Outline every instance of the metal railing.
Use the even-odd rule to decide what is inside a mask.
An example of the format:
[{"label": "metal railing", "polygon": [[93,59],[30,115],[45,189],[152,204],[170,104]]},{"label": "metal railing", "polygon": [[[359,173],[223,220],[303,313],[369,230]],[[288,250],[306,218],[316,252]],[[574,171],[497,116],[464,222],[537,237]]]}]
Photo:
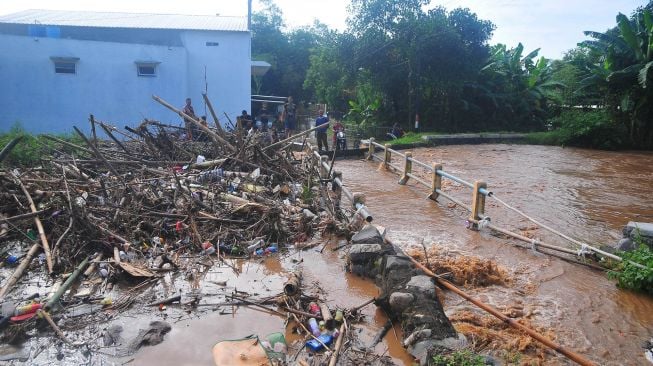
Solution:
[{"label": "metal railing", "polygon": [[[459,177],[444,171],[441,164],[435,164],[429,165],[418,160],[412,157],[412,153],[408,152],[404,154],[396,150],[391,148],[389,144],[381,144],[374,141],[374,138],[370,138],[368,148],[368,160],[377,160],[381,162],[383,167],[394,170],[401,174],[399,184],[406,184],[409,178],[431,190],[429,197],[434,200],[441,196],[466,209],[471,212],[470,220],[482,220],[488,218],[484,213],[485,197],[492,195],[483,181],[478,181],[471,183]],[[460,184],[465,187],[472,189],[472,205],[469,206],[458,199],[447,193],[442,191],[442,179],[445,178]],[[413,173],[413,166],[421,167],[426,173],[431,174],[431,182],[426,181],[418,175]],[[392,163],[392,156],[400,156],[404,161],[403,168],[397,165]],[[383,157],[376,153],[377,148],[382,149]]]}]

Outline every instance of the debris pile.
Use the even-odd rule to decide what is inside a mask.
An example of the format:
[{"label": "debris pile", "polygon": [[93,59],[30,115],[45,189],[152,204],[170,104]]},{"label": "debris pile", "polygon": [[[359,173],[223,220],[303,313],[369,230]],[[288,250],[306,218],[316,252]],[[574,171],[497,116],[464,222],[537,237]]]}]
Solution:
[{"label": "debris pile", "polygon": [[[75,129],[79,139],[65,140],[50,136],[39,137],[54,142],[54,148],[41,156],[41,165],[30,167],[4,166],[0,172],[0,232],[2,268],[0,296],[2,315],[3,341],[18,343],[45,318],[61,339],[71,344],[59,327],[80,328],[89,323],[77,321],[59,323],[58,311],[71,316],[84,316],[104,310],[107,319],[132,306],[140,293],[154,302],[142,306],[156,306],[162,310],[169,304],[182,302],[190,308],[197,305],[197,297],[177,296],[157,300],[150,290],[166,272],[181,273],[192,280],[216,263],[230,267],[235,274],[239,271],[232,259],[264,257],[315,240],[321,231],[335,226],[335,218],[319,208],[312,164],[303,163],[293,152],[291,139],[266,146],[271,141],[261,132],[248,133],[237,123],[230,131],[202,126],[198,120],[188,119],[205,137],[189,141],[183,138],[183,130],[154,121],[146,121],[136,128],[125,127],[125,132],[91,117],[92,136]],[[126,345],[130,355],[142,345],[159,343],[170,329],[170,324],[153,322],[141,335]],[[104,342],[111,345],[121,336],[118,328],[105,332]],[[303,302],[289,301],[283,305],[297,313],[306,314]],[[337,335],[327,342],[323,339],[315,345],[316,350],[325,344],[336,347]],[[105,141],[95,137],[100,127],[110,139]],[[249,299],[232,297],[233,304],[249,304]],[[326,308],[321,307],[322,317],[326,317]]]},{"label": "debris pile", "polygon": [[408,254],[438,275],[441,275],[457,285],[468,287],[483,287],[493,285],[509,285],[511,280],[507,270],[503,268],[493,261],[473,256],[459,255],[449,255],[443,248],[436,245],[431,245],[428,249],[422,250],[416,249],[412,249]]}]

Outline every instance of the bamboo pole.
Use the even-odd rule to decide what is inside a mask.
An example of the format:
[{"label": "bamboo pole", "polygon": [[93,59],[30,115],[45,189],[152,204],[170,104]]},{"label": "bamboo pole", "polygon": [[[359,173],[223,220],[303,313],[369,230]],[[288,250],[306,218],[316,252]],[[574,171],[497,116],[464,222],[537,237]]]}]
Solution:
[{"label": "bamboo pole", "polygon": [[277,142],[266,147],[262,149],[263,152],[277,146],[282,145],[295,139],[302,136],[307,135],[311,132],[319,128],[322,128],[329,125],[330,123],[331,122],[327,122],[327,123],[314,127],[302,132],[296,134],[283,140]]},{"label": "bamboo pole", "polygon": [[[35,216],[34,219],[45,254],[46,258],[46,263],[48,268],[48,272],[50,275],[53,271],[53,266],[51,253],[49,243],[42,224],[38,216]],[[32,213],[38,212],[35,205],[33,200],[29,192],[20,179],[20,178],[14,175],[16,181],[20,186],[28,201]]]},{"label": "bamboo pole", "polygon": [[72,126],[76,132],[84,141],[91,149],[96,157],[104,162],[109,169],[116,177],[116,178],[120,180],[122,184],[126,187],[126,183],[122,180],[121,176],[115,169],[112,165],[92,143],[88,139],[76,126]]},{"label": "bamboo pole", "polygon": [[34,217],[44,213],[49,210],[38,210],[40,211],[31,212],[31,213],[16,215],[11,217],[3,218],[5,217],[0,217],[0,221],[1,220],[5,222],[10,222]]},{"label": "bamboo pole", "polygon": [[435,278],[437,283],[462,297],[487,312],[501,320],[505,323],[523,332],[548,347],[560,353],[569,359],[583,366],[594,366],[596,364],[583,356],[572,351],[554,342],[530,328],[525,326],[501,313],[496,309],[478,300],[473,298],[469,295],[461,290],[451,283],[441,278],[423,265],[411,257],[407,256],[416,266],[429,276]]},{"label": "bamboo pole", "polygon": [[207,127],[203,125],[196,119],[179,110],[161,98],[153,94],[152,98],[167,108],[171,110],[179,115],[184,119],[188,120],[206,133],[209,137],[213,139],[215,143],[219,145],[222,144],[232,152],[236,152],[236,148],[227,141]]},{"label": "bamboo pole", "polygon": [[13,149],[24,137],[25,136],[17,136],[8,143],[0,152],[0,162],[2,162],[9,154]]},{"label": "bamboo pole", "polygon": [[40,247],[39,243],[35,243],[30,249],[19,265],[11,276],[6,280],[4,287],[0,291],[0,300],[3,300],[5,296],[8,292],[22,275],[25,270],[29,265],[34,256]]},{"label": "bamboo pole", "polygon": [[203,98],[214,120],[216,127],[220,134],[224,135],[224,131],[221,126],[219,119],[213,108],[212,104],[209,99],[206,93],[202,93]]},{"label": "bamboo pole", "polygon": [[50,314],[45,311],[41,310],[43,309],[38,309],[36,313],[37,313],[37,316],[44,318],[49,324],[55,332],[65,343],[70,344],[72,343],[66,338],[64,334],[61,330],[56,324],[50,315]]},{"label": "bamboo pole", "polygon": [[347,328],[346,324],[346,320],[347,319],[343,318],[343,322],[340,327],[340,330],[338,338],[335,345],[334,351],[332,354],[328,365],[330,366],[334,366],[336,365],[338,356],[344,342],[344,340]]},{"label": "bamboo pole", "polygon": [[63,295],[72,285],[77,278],[82,272],[86,266],[89,262],[89,258],[85,258],[78,266],[75,270],[67,279],[63,284],[46,304],[44,308],[47,311],[51,310],[53,307],[60,299]]}]

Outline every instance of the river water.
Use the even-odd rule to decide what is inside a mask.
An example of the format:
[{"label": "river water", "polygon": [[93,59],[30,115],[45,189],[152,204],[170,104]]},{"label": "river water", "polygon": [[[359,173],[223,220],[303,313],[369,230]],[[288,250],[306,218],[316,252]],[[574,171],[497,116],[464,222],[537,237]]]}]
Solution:
[{"label": "river water", "polygon": [[[514,241],[493,236],[485,230],[478,232],[465,229],[468,212],[445,201],[437,202],[427,199],[427,190],[411,181],[405,186],[398,185],[396,174],[378,168],[379,163],[360,160],[336,160],[335,169],[343,172],[344,182],[355,192],[365,193],[374,222],[387,228],[389,238],[395,243],[408,248],[420,243],[445,248],[451,252],[491,259],[507,269],[515,280],[509,285],[471,288],[465,289],[474,296],[500,309],[507,309],[519,302],[531,324],[550,330],[549,335],[562,345],[582,354],[601,365],[647,365],[641,344],[653,336],[653,298],[618,289],[604,273],[512,245]],[[497,144],[493,145],[465,145],[415,149],[414,156],[425,163],[442,163],[445,171],[470,181],[481,178],[497,196],[555,228],[578,239],[594,244],[611,244],[619,239],[621,227],[630,220],[653,222],[653,180],[652,153],[621,153],[538,146]],[[305,289],[321,293],[331,308],[350,308],[378,295],[379,291],[371,281],[344,272],[343,251],[335,252],[330,249],[338,243],[332,243],[320,254],[321,244],[315,248],[254,261],[234,261],[242,274],[234,277],[228,267],[218,266],[211,269],[203,280],[202,291],[216,296],[203,301],[219,303],[223,291],[214,283],[226,280],[229,288],[245,290],[260,297],[279,293],[287,272],[297,269],[303,270]],[[144,348],[134,356],[133,365],[212,365],[210,349],[217,341],[284,330],[284,318],[249,308],[222,307],[222,310],[174,319],[173,329],[162,344]],[[559,245],[569,245],[488,199],[486,211],[494,224]],[[389,356],[398,364],[411,365],[413,360],[400,345],[401,330],[396,326],[374,350]],[[368,321],[356,325],[362,342],[367,345],[388,318],[372,304],[362,309]],[[479,311],[452,293],[443,292],[444,309],[450,315],[463,311]],[[444,181],[443,190],[469,204],[472,190]],[[546,357],[546,364],[571,364],[567,360],[552,353]],[[168,285],[173,293],[185,282],[182,278],[171,277]],[[172,320],[163,313],[156,317],[137,317],[143,325],[156,318]],[[118,320],[126,327],[136,328],[135,317]],[[301,342],[288,326],[285,333],[289,342]],[[401,159],[395,159],[394,164],[401,165]]]},{"label": "river water", "polygon": [[[491,236],[487,229],[477,232],[464,228],[468,212],[448,203],[446,199],[436,202],[426,199],[427,189],[411,180],[406,186],[397,185],[398,175],[378,168],[379,163],[360,160],[336,161],[336,169],[342,171],[345,183],[355,192],[364,192],[375,221],[388,228],[391,241],[409,247],[421,242],[493,260],[508,269],[519,280],[512,289],[496,286],[469,290],[476,296],[499,308],[509,308],[515,301],[525,305],[532,323],[553,331],[558,342],[603,365],[647,365],[642,344],[653,336],[653,298],[619,289],[601,272],[526,249],[516,248],[511,240]],[[492,144],[488,145],[463,145],[414,149],[413,156],[426,164],[441,163],[445,171],[469,181],[484,180],[496,196],[567,235],[593,245],[614,244],[621,236],[621,228],[629,221],[653,222],[653,153],[612,152],[541,146]],[[485,210],[495,224],[551,243],[576,249],[573,245],[547,232],[488,199]],[[459,184],[444,181],[442,190],[467,203],[471,202],[471,190]],[[470,306],[452,294],[446,294],[445,309],[449,314]],[[553,357],[549,363],[566,364],[567,360]],[[402,167],[401,157],[394,157],[393,163]],[[534,291],[522,291],[521,285],[528,285]]]}]

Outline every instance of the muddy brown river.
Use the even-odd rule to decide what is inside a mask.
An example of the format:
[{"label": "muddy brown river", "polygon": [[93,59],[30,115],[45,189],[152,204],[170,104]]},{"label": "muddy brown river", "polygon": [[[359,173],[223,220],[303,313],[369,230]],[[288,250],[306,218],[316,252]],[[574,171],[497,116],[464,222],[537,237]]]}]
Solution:
[{"label": "muddy brown river", "polygon": [[[437,203],[425,198],[427,190],[413,181],[404,186],[397,185],[398,175],[377,168],[380,163],[360,161],[339,161],[346,182],[354,191],[366,193],[367,204],[376,222],[389,228],[389,238],[405,246],[413,245],[424,239],[424,243],[441,245],[461,252],[495,260],[537,287],[534,293],[524,296],[517,292],[497,287],[470,290],[476,295],[497,307],[506,307],[516,300],[522,302],[535,314],[531,319],[536,324],[552,329],[560,343],[582,353],[601,365],[642,365],[648,363],[644,357],[642,343],[653,336],[653,298],[619,289],[601,272],[513,246],[511,240],[495,238],[485,231],[476,232],[465,229],[467,212],[447,204],[447,200]],[[450,146],[414,149],[413,156],[424,163],[441,162],[445,171],[472,182],[476,179],[486,181],[489,189],[505,201],[570,236],[595,245],[615,243],[621,236],[621,228],[629,221],[653,222],[653,153],[612,152],[541,146],[491,144]],[[486,210],[493,223],[517,231],[531,228],[532,224],[488,199]],[[467,203],[471,202],[471,190],[458,184],[443,183],[443,190]],[[541,229],[530,230],[537,239],[569,247],[564,240]],[[468,305],[452,294],[446,294],[445,309],[448,313]],[[557,358],[551,362],[566,363],[564,359]],[[402,160],[395,159],[397,166]]]},{"label": "muddy brown river", "polygon": [[[522,304],[532,324],[551,330],[557,342],[586,356],[601,365],[647,365],[641,344],[653,336],[653,297],[618,289],[603,273],[530,250],[515,247],[513,241],[493,236],[488,231],[475,232],[465,228],[467,212],[445,201],[437,202],[426,199],[427,190],[411,181],[405,187],[397,184],[398,176],[378,168],[379,163],[360,160],[336,160],[336,170],[342,170],[345,183],[355,192],[364,192],[375,223],[385,226],[392,241],[404,247],[411,247],[422,242],[427,246],[436,245],[451,251],[493,260],[508,269],[517,280],[513,286],[495,286],[467,289],[476,297],[500,309],[515,303]],[[414,157],[426,163],[442,162],[445,171],[472,182],[476,179],[487,181],[489,189],[502,199],[572,237],[597,245],[615,243],[620,236],[620,230],[629,220],[653,222],[653,153],[610,152],[539,146],[494,144],[490,145],[466,145],[414,149]],[[215,314],[177,322],[164,344],[141,349],[132,364],[186,365],[211,364],[210,350],[215,341],[283,330],[283,319],[249,308],[239,308],[231,315]],[[304,268],[305,283],[318,283],[332,307],[353,307],[378,294],[378,289],[369,281],[344,273],[338,253],[327,250],[322,254],[310,249],[279,260],[272,258],[245,265],[242,276],[228,284],[235,287],[256,285],[262,295],[280,293],[283,273],[298,266]],[[485,209],[494,224],[519,232],[524,229],[537,239],[577,249],[489,200]],[[390,355],[397,364],[411,365],[411,359],[399,344],[400,330],[394,329],[375,350]],[[363,309],[369,323],[362,326],[361,338],[368,342],[386,321],[386,316],[372,305]],[[444,293],[444,309],[449,314],[475,307],[451,293]],[[469,204],[472,190],[450,182],[443,185],[443,190]],[[546,364],[571,364],[566,359],[552,354]],[[211,275],[211,280],[221,280],[220,272]]]}]

